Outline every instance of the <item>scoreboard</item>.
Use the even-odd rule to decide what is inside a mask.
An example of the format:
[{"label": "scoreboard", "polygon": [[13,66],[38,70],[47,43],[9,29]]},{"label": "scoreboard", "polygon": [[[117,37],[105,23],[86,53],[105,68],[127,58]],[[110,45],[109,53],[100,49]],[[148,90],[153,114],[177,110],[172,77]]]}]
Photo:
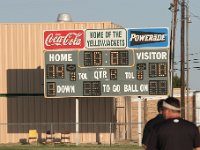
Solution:
[{"label": "scoreboard", "polygon": [[168,95],[169,83],[169,48],[164,48],[160,49],[158,48],[156,49],[93,49],[85,50],[79,49],[63,51],[44,51],[45,67],[44,77],[45,91],[45,97],[49,98],[64,97],[100,97],[98,96],[107,97],[123,96],[134,95]]}]

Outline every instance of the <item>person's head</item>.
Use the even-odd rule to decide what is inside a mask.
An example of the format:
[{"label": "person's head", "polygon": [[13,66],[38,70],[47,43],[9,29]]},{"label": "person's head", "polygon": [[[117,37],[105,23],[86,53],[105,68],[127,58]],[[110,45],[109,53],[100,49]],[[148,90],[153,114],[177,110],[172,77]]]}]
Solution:
[{"label": "person's head", "polygon": [[166,100],[162,99],[158,101],[157,104],[157,110],[161,115],[163,111],[163,102]]},{"label": "person's head", "polygon": [[177,99],[173,97],[168,97],[163,103],[163,114],[166,119],[180,117],[180,109],[181,111],[180,105],[180,101]]}]

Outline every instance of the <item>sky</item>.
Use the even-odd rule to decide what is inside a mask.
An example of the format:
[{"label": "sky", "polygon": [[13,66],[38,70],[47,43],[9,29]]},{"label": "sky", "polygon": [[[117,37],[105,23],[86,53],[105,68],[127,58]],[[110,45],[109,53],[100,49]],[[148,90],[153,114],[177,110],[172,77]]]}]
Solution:
[{"label": "sky", "polygon": [[[158,27],[171,27],[172,12],[168,9],[172,0],[104,0],[1,0],[0,11],[0,23],[12,23],[21,22],[25,23],[40,22],[56,22],[57,16],[60,13],[68,13],[71,15],[73,22],[97,22],[110,21],[114,23],[118,24],[126,28],[135,28]],[[200,37],[199,39],[200,31],[200,0],[191,0],[189,3],[189,13],[192,23],[189,24],[189,88],[193,90],[200,90],[200,81],[199,83],[200,71],[197,67],[200,67]],[[180,75],[180,19],[180,11],[178,11],[178,16],[177,31],[175,51],[175,68],[177,69],[174,73]],[[180,10],[180,4],[179,7]]]}]

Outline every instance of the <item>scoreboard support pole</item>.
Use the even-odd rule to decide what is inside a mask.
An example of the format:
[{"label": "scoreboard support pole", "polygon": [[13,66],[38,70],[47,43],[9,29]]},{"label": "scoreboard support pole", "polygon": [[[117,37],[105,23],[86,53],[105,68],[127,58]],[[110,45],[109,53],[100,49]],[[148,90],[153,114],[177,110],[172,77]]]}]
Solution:
[{"label": "scoreboard support pole", "polygon": [[142,112],[141,103],[142,99],[141,96],[138,96],[138,133],[139,137],[138,140],[139,146],[142,146],[142,117],[141,110]]},{"label": "scoreboard support pole", "polygon": [[76,145],[78,146],[80,144],[79,131],[79,100],[80,99],[76,98]]}]

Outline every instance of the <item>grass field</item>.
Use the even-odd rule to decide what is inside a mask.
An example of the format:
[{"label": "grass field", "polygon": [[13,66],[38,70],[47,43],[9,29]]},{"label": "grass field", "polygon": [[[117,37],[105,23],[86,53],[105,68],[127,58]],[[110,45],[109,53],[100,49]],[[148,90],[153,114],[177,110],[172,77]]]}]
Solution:
[{"label": "grass field", "polygon": [[111,145],[113,146],[105,145],[83,145],[79,146],[71,145],[54,145],[56,146],[48,145],[42,145],[38,146],[28,145],[0,145],[0,150],[36,150],[54,150],[124,150],[122,149],[129,150],[142,150],[142,148],[137,146],[132,145],[128,144],[130,145]]}]

